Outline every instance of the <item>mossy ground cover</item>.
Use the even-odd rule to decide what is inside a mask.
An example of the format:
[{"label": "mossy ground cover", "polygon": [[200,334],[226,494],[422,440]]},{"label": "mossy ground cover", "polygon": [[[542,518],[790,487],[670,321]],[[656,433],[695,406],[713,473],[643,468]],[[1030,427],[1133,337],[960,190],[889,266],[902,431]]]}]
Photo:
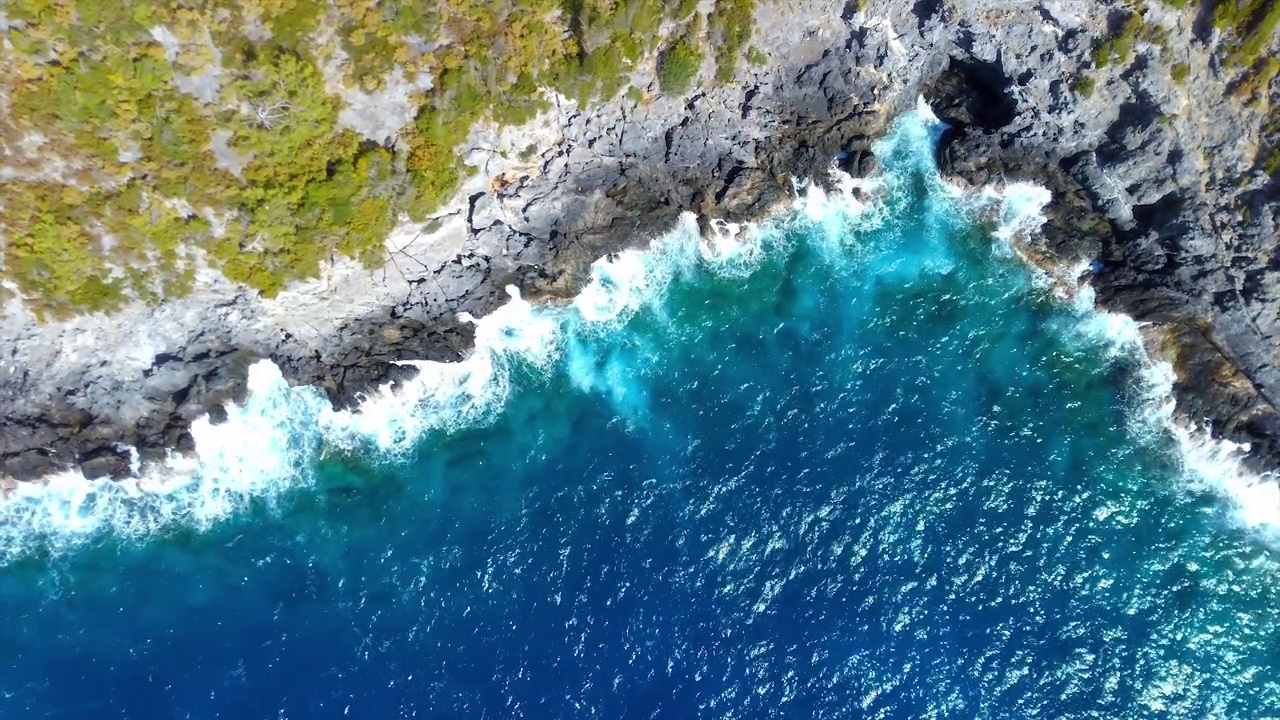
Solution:
[{"label": "mossy ground cover", "polygon": [[[1211,0],[1208,6],[1213,27],[1218,31],[1225,61],[1231,66],[1248,69],[1266,59],[1265,54],[1280,27],[1280,3],[1273,0]],[[1167,46],[1168,32],[1162,28],[1144,21],[1140,5],[1135,5],[1114,31],[1105,38],[1095,50],[1093,59],[1097,67],[1104,68],[1111,64],[1129,64],[1137,42],[1146,41],[1162,47]],[[1199,9],[1201,4],[1188,0],[1164,0],[1165,4],[1181,10],[1189,7]]]},{"label": "mossy ground cover", "polygon": [[[10,106],[0,116],[0,144],[24,150],[5,159],[16,179],[0,185],[0,240],[3,244],[3,275],[46,318],[116,307],[133,297],[155,302],[188,291],[200,261],[270,296],[295,279],[313,276],[324,261],[341,254],[371,263],[381,260],[384,237],[402,214],[421,219],[453,194],[466,172],[457,149],[478,120],[517,124],[548,108],[548,88],[588,103],[620,94],[643,58],[662,55],[662,28],[673,27],[697,49],[703,21],[693,0],[9,0],[5,5],[13,51],[0,58],[0,84]],[[345,85],[373,91],[394,67],[430,74],[433,87],[414,99],[420,109],[414,122],[384,146],[337,126],[341,105],[320,67],[337,53]],[[717,74],[728,78],[750,34],[750,1],[718,0],[708,26],[718,45]],[[219,163],[212,148],[218,135],[240,164]]]},{"label": "mossy ground cover", "polygon": [[1273,47],[1280,24],[1280,3],[1273,0],[1216,0],[1213,5],[1213,25],[1220,33],[1226,64],[1241,73],[1234,87],[1234,94],[1243,101],[1263,108],[1267,113],[1261,130],[1257,165],[1264,173],[1273,177],[1280,175],[1280,109],[1274,102],[1270,88],[1280,73],[1280,59],[1268,51]]},{"label": "mossy ground cover", "polygon": [[1101,43],[1095,51],[1093,58],[1095,66],[1101,69],[1113,64],[1124,66],[1132,61],[1134,49],[1138,42],[1145,40],[1163,44],[1163,31],[1158,27],[1144,23],[1140,13],[1134,12],[1126,16],[1115,31]]},{"label": "mossy ground cover", "polygon": [[724,83],[732,80],[738,60],[750,38],[753,24],[754,0],[718,0],[710,17],[711,40],[716,50],[716,78]]},{"label": "mossy ground cover", "polygon": [[665,93],[678,94],[686,92],[690,89],[698,75],[703,59],[700,38],[701,23],[695,22],[681,34],[671,40],[663,50],[658,60],[658,77],[660,89]]},{"label": "mossy ground cover", "polygon": [[1272,107],[1263,130],[1263,143],[1259,150],[1257,161],[1264,172],[1274,179],[1280,177],[1280,108]]},{"label": "mossy ground cover", "polygon": [[1272,0],[1215,0],[1213,12],[1213,26],[1223,33],[1229,61],[1241,67],[1251,66],[1259,60],[1280,26],[1280,4]]},{"label": "mossy ground cover", "polygon": [[[1206,11],[1216,32],[1218,52],[1223,66],[1231,76],[1228,86],[1236,97],[1249,104],[1262,107],[1265,114],[1257,165],[1267,174],[1275,175],[1280,169],[1280,110],[1273,103],[1270,88],[1280,73],[1280,58],[1271,53],[1280,25],[1280,3],[1273,0],[1211,0],[1206,5],[1188,0],[1164,0],[1165,4],[1181,10]],[[1149,42],[1164,51],[1168,49],[1168,31],[1144,21],[1141,7],[1137,4],[1096,48],[1093,57],[1095,67],[1102,69],[1112,65],[1126,67],[1133,61],[1135,50],[1140,42]],[[1178,85],[1186,84],[1191,75],[1191,65],[1185,62],[1174,62],[1169,68],[1171,79]],[[1086,76],[1077,79],[1075,87],[1085,97],[1092,95],[1096,84],[1093,78]]]}]

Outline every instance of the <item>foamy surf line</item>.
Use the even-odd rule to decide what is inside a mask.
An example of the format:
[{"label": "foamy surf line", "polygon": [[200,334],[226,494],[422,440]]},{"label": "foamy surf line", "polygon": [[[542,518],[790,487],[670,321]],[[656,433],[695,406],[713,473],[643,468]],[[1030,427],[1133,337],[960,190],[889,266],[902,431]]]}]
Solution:
[{"label": "foamy surf line", "polygon": [[[314,467],[327,453],[338,452],[396,461],[432,433],[484,423],[505,407],[518,366],[545,373],[564,360],[566,341],[619,330],[639,309],[660,306],[667,287],[678,274],[703,270],[733,277],[751,274],[782,225],[804,221],[827,253],[844,253],[850,229],[869,229],[888,221],[885,201],[903,177],[854,178],[833,168],[829,191],[809,182],[798,187],[793,204],[782,216],[756,224],[714,223],[704,238],[692,214],[682,216],[676,228],[644,250],[628,250],[598,260],[588,283],[569,306],[532,306],[510,287],[511,301],[476,323],[476,345],[466,359],[456,363],[410,362],[420,373],[394,391],[387,385],[368,396],[355,411],[335,410],[315,387],[289,387],[276,367],[265,360],[250,367],[247,402],[229,406],[227,420],[215,426],[205,417],[192,425],[196,454],[143,466],[140,478],[89,481],[77,473],[63,473],[35,483],[17,483],[0,502],[0,564],[36,553],[59,554],[109,534],[124,538],[144,538],[176,526],[203,528],[315,482]],[[1272,478],[1248,474],[1240,460],[1244,448],[1211,439],[1208,433],[1183,428],[1173,419],[1172,368],[1148,358],[1133,320],[1094,309],[1086,287],[1077,294],[1075,330],[1091,342],[1105,342],[1117,354],[1144,362],[1136,421],[1173,437],[1180,447],[1190,486],[1216,491],[1239,509],[1238,517],[1249,526],[1280,532],[1280,490]],[[1017,234],[1038,232],[1049,197],[1045,189],[1023,183],[965,192],[937,175],[931,150],[944,126],[922,102],[915,112],[901,118],[881,144],[887,153],[906,142],[915,171],[923,171],[937,196],[964,212],[995,214],[998,252]],[[578,373],[570,366],[569,373],[581,390],[610,392],[610,378]]]},{"label": "foamy surf line", "polygon": [[556,320],[536,310],[512,289],[512,301],[477,323],[477,345],[466,360],[456,363],[414,363],[421,372],[396,392],[384,387],[362,402],[356,411],[338,411],[313,387],[290,387],[274,364],[261,360],[249,368],[247,399],[243,405],[227,405],[227,420],[215,426],[205,417],[192,424],[196,457],[172,455],[166,462],[144,465],[140,478],[88,480],[78,473],[63,473],[38,482],[17,484],[0,503],[0,563],[34,552],[61,553],[109,532],[127,538],[146,537],[176,525],[203,529],[257,503],[270,502],[285,492],[314,483],[314,466],[329,452],[356,452],[390,460],[409,449],[428,432],[479,422],[501,407],[509,388],[510,365],[515,362],[543,365],[556,345]]},{"label": "foamy surf line", "polygon": [[547,373],[560,358],[566,333],[586,335],[615,330],[643,306],[659,304],[666,285],[679,273],[708,267],[730,275],[745,272],[759,255],[750,227],[719,224],[710,238],[701,237],[694,214],[683,215],[676,228],[643,251],[629,250],[596,261],[588,284],[568,307],[535,306],[522,298],[515,287],[506,288],[511,300],[484,318],[461,317],[476,326],[475,345],[464,361],[450,363],[409,361],[420,372],[394,389],[388,383],[363,399],[355,410],[335,410],[318,388],[289,386],[276,366],[265,359],[249,367],[245,404],[228,404],[226,421],[215,425],[205,416],[192,424],[195,456],[173,454],[164,462],[143,464],[138,478],[89,480],[78,472],[63,472],[36,482],[14,483],[0,499],[0,565],[37,553],[60,554],[110,534],[124,539],[141,539],[174,527],[205,529],[258,503],[270,503],[285,493],[314,484],[316,464],[328,453],[339,452],[395,462],[430,434],[485,423],[501,410],[510,394],[517,366]]},{"label": "foamy surf line", "polygon": [[1044,210],[1052,199],[1048,189],[1024,183],[1011,183],[1002,189],[984,188],[979,192],[984,202],[999,203],[999,225],[992,235],[1006,247],[1009,255],[1018,257],[1047,288],[1064,281],[1076,283],[1069,293],[1055,292],[1056,297],[1068,305],[1078,318],[1072,332],[1103,343],[1111,359],[1133,359],[1141,365],[1133,388],[1140,399],[1130,409],[1130,425],[1145,442],[1156,442],[1160,433],[1174,440],[1186,483],[1190,490],[1211,492],[1229,502],[1236,518],[1247,527],[1264,532],[1274,538],[1280,537],[1280,475],[1274,472],[1258,473],[1247,468],[1244,461],[1251,447],[1223,438],[1215,438],[1207,425],[1196,425],[1178,416],[1174,392],[1175,372],[1171,363],[1153,358],[1144,340],[1141,323],[1126,315],[1097,308],[1094,288],[1079,283],[1091,261],[1084,259],[1062,277],[1055,277],[1015,247],[1014,241],[1019,235],[1039,233],[1045,221]]}]

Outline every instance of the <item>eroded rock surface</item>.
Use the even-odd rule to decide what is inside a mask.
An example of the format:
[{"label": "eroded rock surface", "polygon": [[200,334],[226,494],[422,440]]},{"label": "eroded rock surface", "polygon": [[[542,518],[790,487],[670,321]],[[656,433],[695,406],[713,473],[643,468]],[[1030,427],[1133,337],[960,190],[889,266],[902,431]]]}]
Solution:
[{"label": "eroded rock surface", "polygon": [[[1165,47],[1139,44],[1132,61],[1094,70],[1090,56],[1120,6],[1111,2],[809,0],[759,6],[753,43],[771,62],[741,65],[733,84],[707,84],[684,97],[661,97],[647,67],[652,94],[640,103],[622,98],[588,110],[562,103],[524,129],[476,128],[466,149],[478,175],[432,222],[391,238],[388,261],[375,272],[339,262],[317,282],[300,284],[270,301],[211,276],[198,294],[161,305],[41,326],[16,307],[0,320],[0,415],[0,474],[26,479],[77,466],[88,476],[129,474],[132,445],[147,459],[190,449],[189,422],[245,395],[245,369],[255,358],[273,359],[291,382],[320,386],[338,404],[349,404],[367,390],[413,371],[393,362],[404,359],[454,360],[466,353],[472,338],[458,312],[482,316],[505,302],[504,285],[515,284],[530,298],[568,298],[584,284],[590,263],[605,253],[640,244],[668,229],[684,209],[729,219],[753,218],[787,197],[790,177],[820,177],[839,152],[855,174],[872,168],[871,142],[922,94],[952,126],[940,154],[944,172],[973,184],[1025,179],[1046,184],[1055,194],[1042,251],[1066,264],[1097,258],[1097,297],[1108,307],[1160,325],[1163,349],[1176,361],[1180,407],[1191,420],[1210,420],[1219,433],[1252,443],[1259,468],[1280,465],[1280,209],[1280,184],[1256,167],[1261,112],[1233,98],[1192,14],[1151,13],[1170,30]],[[1172,81],[1169,67],[1185,61],[1193,74],[1182,85]],[[1077,90],[1085,75],[1097,81],[1090,95]]]}]

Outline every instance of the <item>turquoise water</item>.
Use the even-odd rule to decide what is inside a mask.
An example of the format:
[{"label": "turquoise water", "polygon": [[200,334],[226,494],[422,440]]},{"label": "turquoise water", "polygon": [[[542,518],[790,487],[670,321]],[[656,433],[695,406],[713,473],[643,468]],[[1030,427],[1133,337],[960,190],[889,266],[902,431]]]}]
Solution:
[{"label": "turquoise water", "polygon": [[254,397],[225,426],[196,428],[202,465],[179,462],[140,484],[89,485],[71,478],[23,491],[0,506],[0,718],[809,717],[816,718],[1280,717],[1277,566],[1260,487],[1231,476],[1225,458],[1194,464],[1167,425],[1167,380],[1138,354],[1132,324],[1056,299],[1001,238],[1036,217],[1035,188],[963,195],[938,179],[931,158],[938,127],[925,111],[905,117],[877,149],[885,174],[851,194],[808,191],[785,216],[701,243],[687,224],[645,253],[627,253],[599,262],[593,283],[571,307],[533,308],[518,300],[478,324],[479,350],[460,366],[429,365],[404,395],[372,397],[362,414],[332,413],[314,392],[286,389],[268,365],[254,367]]}]

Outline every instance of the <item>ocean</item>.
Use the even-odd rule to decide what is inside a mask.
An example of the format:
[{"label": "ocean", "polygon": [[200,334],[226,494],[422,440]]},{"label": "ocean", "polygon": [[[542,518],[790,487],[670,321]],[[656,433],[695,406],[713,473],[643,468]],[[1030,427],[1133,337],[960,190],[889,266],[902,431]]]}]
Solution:
[{"label": "ocean", "polygon": [[417,381],[370,397],[359,412],[334,412],[316,390],[287,387],[269,363],[252,367],[252,396],[221,425],[197,424],[198,459],[177,458],[123,484],[64,477],[21,487],[0,503],[0,718],[775,718],[1280,718],[1280,566],[1275,552],[1280,506],[1274,484],[1240,471],[1233,449],[1171,424],[1170,368],[1145,358],[1134,322],[1093,309],[1088,287],[1069,299],[1014,254],[1010,238],[1035,229],[1048,194],[1031,185],[961,190],[939,178],[932,156],[942,126],[924,106],[900,119],[875,149],[883,172],[868,180],[836,176],[832,190],[803,186],[787,211],[754,225],[720,224],[703,240],[691,218],[647,248],[600,259],[590,285],[570,304],[535,307],[519,298],[477,323],[477,350],[462,364],[421,363]]}]

